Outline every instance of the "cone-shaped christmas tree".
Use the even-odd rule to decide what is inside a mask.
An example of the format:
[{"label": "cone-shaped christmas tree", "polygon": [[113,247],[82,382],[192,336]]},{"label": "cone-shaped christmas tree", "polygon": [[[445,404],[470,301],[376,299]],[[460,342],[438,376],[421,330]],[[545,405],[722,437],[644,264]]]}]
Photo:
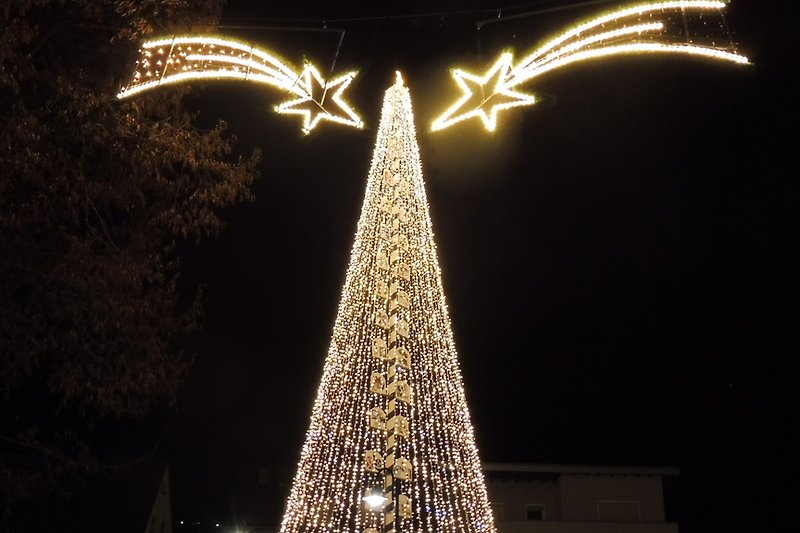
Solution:
[{"label": "cone-shaped christmas tree", "polygon": [[327,359],[280,532],[383,533],[390,532],[495,533],[466,400],[446,305],[423,181],[409,94],[398,73],[398,81],[386,93],[364,201]]}]

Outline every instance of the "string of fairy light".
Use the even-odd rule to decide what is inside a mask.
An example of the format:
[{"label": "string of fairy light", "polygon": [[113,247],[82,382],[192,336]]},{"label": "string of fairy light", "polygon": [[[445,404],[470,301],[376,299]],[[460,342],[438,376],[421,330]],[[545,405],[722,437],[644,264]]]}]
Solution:
[{"label": "string of fairy light", "polygon": [[[625,55],[644,54],[680,55],[740,64],[749,64],[748,58],[737,51],[721,15],[728,2],[717,0],[670,0],[635,4],[600,15],[559,34],[515,64],[512,52],[503,52],[482,76],[458,68],[450,72],[462,95],[431,123],[432,130],[437,131],[477,117],[489,131],[495,130],[499,111],[536,104],[536,96],[519,91],[520,86],[542,76],[578,63]],[[303,132],[308,133],[323,121],[359,128],[363,127],[363,122],[343,94],[356,76],[354,71],[326,80],[312,63],[306,62],[301,70],[295,69],[271,52],[226,38],[190,35],[149,40],[143,44],[130,82],[118,94],[118,98],[127,98],[153,88],[200,80],[227,79],[253,82],[278,88],[288,94],[290,99],[274,107],[278,113],[301,116]],[[709,15],[719,16],[716,24],[706,24]]]},{"label": "string of fairy light", "polygon": [[[409,92],[399,79],[386,93],[364,200],[331,341],[310,422],[281,527],[281,533],[322,530],[340,533],[356,531],[379,532],[397,531],[441,533],[469,532],[494,533],[494,528],[448,315],[423,181]],[[363,499],[377,486],[386,502],[371,508]],[[389,415],[383,427],[374,425],[376,408]],[[407,433],[396,430],[401,420],[407,421]]]},{"label": "string of fairy light", "polygon": [[131,80],[117,95],[120,99],[131,97],[152,89],[199,80],[236,80],[268,85],[283,91],[289,95],[289,100],[276,106],[275,111],[280,114],[299,115],[303,120],[302,130],[307,133],[314,129],[322,120],[358,128],[363,127],[363,121],[343,97],[344,92],[356,76],[356,72],[349,72],[326,81],[314,65],[308,61],[298,71],[272,53],[254,46],[230,39],[210,36],[187,35],[153,39],[142,43]]},{"label": "string of fairy light", "polygon": [[702,24],[704,34],[693,35],[689,29],[695,19],[705,23],[704,15],[720,14],[727,4],[721,1],[695,0],[675,0],[637,4],[598,16],[560,34],[515,64],[511,52],[504,52],[483,75],[476,75],[461,69],[454,69],[451,73],[462,95],[447,109],[432,122],[432,131],[441,130],[472,118],[479,118],[487,130],[492,131],[496,128],[498,112],[511,108],[531,105],[537,102],[536,96],[519,91],[520,86],[544,75],[577,63],[616,56],[638,54],[664,54],[689,56],[747,65],[749,59],[736,51],[723,24],[712,25]]}]

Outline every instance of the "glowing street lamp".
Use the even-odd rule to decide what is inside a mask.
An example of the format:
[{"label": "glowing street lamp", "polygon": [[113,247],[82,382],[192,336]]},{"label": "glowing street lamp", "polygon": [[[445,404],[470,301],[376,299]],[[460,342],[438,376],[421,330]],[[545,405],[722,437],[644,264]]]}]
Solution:
[{"label": "glowing street lamp", "polygon": [[380,488],[378,486],[366,489],[362,499],[366,504],[370,510],[379,511],[383,508],[388,501]]}]

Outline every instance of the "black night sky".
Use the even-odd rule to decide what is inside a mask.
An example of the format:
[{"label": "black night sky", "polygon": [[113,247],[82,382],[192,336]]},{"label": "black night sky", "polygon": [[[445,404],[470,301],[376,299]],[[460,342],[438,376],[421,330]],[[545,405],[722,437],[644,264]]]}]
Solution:
[{"label": "black night sky", "polygon": [[[501,114],[498,132],[489,135],[475,123],[432,134],[427,124],[459,94],[447,71],[453,65],[484,69],[505,46],[524,54],[543,38],[607,6],[592,6],[475,27],[476,20],[497,19],[497,10],[473,12],[479,2],[379,3],[360,8],[320,3],[275,5],[231,0],[222,21],[231,26],[345,28],[335,70],[359,69],[349,97],[367,124],[363,131],[323,124],[308,137],[301,136],[297,119],[273,114],[281,95],[264,87],[205,84],[189,100],[208,124],[224,117],[245,153],[255,146],[264,151],[256,202],[230,210],[226,232],[191,257],[189,283],[205,284],[207,306],[206,328],[191,344],[197,357],[174,412],[158,420],[159,454],[170,460],[176,519],[231,517],[230,490],[241,467],[296,464],[334,320],[371,157],[383,93],[400,69],[411,91],[434,231],[481,459],[491,462],[669,466],[681,467],[678,517],[683,532],[743,527],[742,506],[753,501],[748,486],[772,471],[792,422],[782,406],[790,403],[788,331],[794,324],[789,294],[796,284],[788,236],[797,212],[789,188],[796,110],[791,77],[789,21],[798,20],[795,4],[734,1],[726,18],[742,51],[756,63],[754,69],[680,58],[627,58],[582,65],[545,78],[527,89],[546,98],[542,105]],[[260,44],[298,65],[305,56],[326,67],[335,55],[339,33],[231,28],[223,32]],[[501,13],[519,13],[566,2],[539,2]]]}]

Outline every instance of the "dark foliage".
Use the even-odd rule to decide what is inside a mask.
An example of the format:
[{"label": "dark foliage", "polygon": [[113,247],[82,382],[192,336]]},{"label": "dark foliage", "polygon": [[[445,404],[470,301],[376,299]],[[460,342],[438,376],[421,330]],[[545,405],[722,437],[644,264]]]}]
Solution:
[{"label": "dark foliage", "polygon": [[149,34],[182,31],[214,23],[221,10],[220,0],[15,0],[0,7],[0,181],[0,449],[1,500],[7,517],[15,502],[40,494],[43,488],[65,485],[59,481],[99,463],[90,437],[94,428],[108,420],[144,416],[156,405],[171,402],[191,359],[180,351],[180,338],[201,323],[200,291],[187,297],[179,289],[181,243],[198,243],[222,230],[221,209],[251,199],[250,185],[255,176],[258,153],[244,159],[235,157],[223,123],[207,132],[193,126],[192,116],[181,107],[181,90],[158,93],[123,103],[114,96],[131,72],[139,38]]}]

